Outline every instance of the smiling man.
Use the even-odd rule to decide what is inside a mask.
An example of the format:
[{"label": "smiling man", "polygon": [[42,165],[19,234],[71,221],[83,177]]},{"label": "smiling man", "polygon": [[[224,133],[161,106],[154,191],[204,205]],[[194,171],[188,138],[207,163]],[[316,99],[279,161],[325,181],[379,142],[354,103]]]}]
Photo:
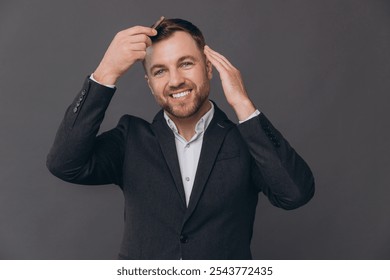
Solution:
[{"label": "smiling man", "polygon": [[[308,166],[270,122],[254,105],[248,96],[242,81],[240,73],[225,57],[206,46],[203,36],[199,29],[190,22],[180,19],[166,19],[156,28],[137,26],[119,32],[112,41],[99,65],[92,75],[86,79],[80,92],[67,110],[47,159],[47,166],[52,173],[63,180],[79,184],[116,184],[122,189],[125,199],[125,230],[118,258],[125,259],[251,259],[250,245],[257,202],[259,192],[263,192],[273,205],[286,209],[294,209],[307,203],[314,194],[314,179]],[[123,116],[115,128],[97,136],[98,131],[106,110],[115,91],[115,83],[136,61],[141,61],[145,69],[145,77],[152,93],[162,109],[155,117],[152,123],[130,115]],[[233,124],[209,97],[213,65],[219,73],[225,98],[236,114],[240,124]]]}]

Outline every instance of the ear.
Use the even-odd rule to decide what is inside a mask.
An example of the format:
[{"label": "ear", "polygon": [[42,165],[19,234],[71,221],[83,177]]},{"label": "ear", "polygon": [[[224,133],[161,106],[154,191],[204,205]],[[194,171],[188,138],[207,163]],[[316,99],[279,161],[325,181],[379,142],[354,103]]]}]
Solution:
[{"label": "ear", "polygon": [[206,66],[207,76],[210,81],[212,78],[212,64],[206,57]]},{"label": "ear", "polygon": [[148,86],[151,91],[151,92],[154,96],[154,93],[150,84],[150,82],[149,78],[147,74],[146,73],[144,77],[147,82]]}]

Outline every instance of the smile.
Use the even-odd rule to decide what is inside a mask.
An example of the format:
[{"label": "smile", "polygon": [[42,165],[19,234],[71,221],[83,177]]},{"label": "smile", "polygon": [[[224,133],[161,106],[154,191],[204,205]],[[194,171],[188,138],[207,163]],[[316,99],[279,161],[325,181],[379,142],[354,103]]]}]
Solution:
[{"label": "smile", "polygon": [[175,98],[175,99],[184,97],[188,95],[191,91],[192,90],[187,90],[185,91],[169,95],[174,98]]}]

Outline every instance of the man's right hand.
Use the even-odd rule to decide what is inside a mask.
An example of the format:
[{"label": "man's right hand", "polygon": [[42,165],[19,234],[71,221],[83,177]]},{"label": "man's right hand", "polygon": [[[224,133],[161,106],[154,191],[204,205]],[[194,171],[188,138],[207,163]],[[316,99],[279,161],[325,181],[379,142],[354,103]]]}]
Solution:
[{"label": "man's right hand", "polygon": [[118,32],[111,43],[98,67],[93,74],[95,80],[102,84],[108,84],[113,85],[136,61],[144,59],[146,54],[146,48],[151,45],[151,40],[148,36],[154,36],[158,33],[155,29],[148,27],[140,26],[136,26],[131,28]]}]

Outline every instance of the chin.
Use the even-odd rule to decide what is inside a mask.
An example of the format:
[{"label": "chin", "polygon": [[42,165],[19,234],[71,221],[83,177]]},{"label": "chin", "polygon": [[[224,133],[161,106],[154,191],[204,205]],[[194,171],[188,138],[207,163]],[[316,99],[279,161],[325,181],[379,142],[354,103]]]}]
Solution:
[{"label": "chin", "polygon": [[188,106],[184,105],[185,106],[180,106],[180,108],[177,108],[178,106],[174,106],[177,107],[175,108],[170,107],[165,109],[168,113],[177,118],[184,119],[191,117],[197,113],[199,111],[200,107],[199,108],[194,105],[189,105],[192,107],[188,108]]}]

